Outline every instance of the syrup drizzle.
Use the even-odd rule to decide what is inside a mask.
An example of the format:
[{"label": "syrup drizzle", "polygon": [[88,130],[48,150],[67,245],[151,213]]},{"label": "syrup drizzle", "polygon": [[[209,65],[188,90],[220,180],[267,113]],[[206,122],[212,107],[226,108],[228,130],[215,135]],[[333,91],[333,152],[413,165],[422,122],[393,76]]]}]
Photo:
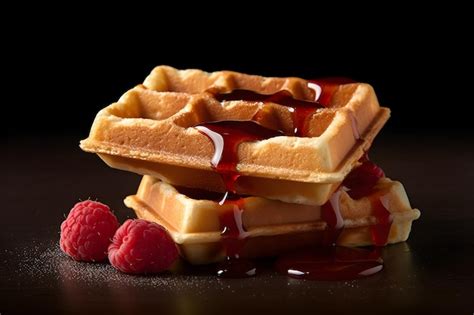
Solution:
[{"label": "syrup drizzle", "polygon": [[245,208],[245,199],[241,198],[235,198],[235,184],[240,175],[237,170],[238,158],[238,146],[243,142],[262,140],[283,135],[281,132],[272,130],[264,127],[252,121],[221,121],[202,124],[196,127],[199,131],[207,136],[214,144],[215,152],[211,162],[212,166],[220,175],[225,184],[226,192],[219,203],[221,204],[232,205],[231,211],[223,211],[219,217],[221,228],[222,244],[226,254],[225,261],[217,265],[217,273],[218,277],[237,278],[254,276],[256,272],[255,264],[251,261],[240,257],[240,254],[245,244],[247,234],[243,226],[242,218],[242,214]]},{"label": "syrup drizzle", "polygon": [[[384,246],[387,242],[391,226],[391,216],[388,210],[388,201],[382,193],[374,193],[374,187],[380,177],[385,176],[380,169],[375,176],[373,170],[376,165],[369,161],[367,155],[361,159],[363,164],[352,171],[347,180],[342,184],[347,184],[351,187],[342,187],[334,193],[328,202],[321,207],[321,218],[327,223],[327,227],[323,234],[323,247],[300,251],[280,257],[275,266],[279,272],[294,278],[313,280],[346,280],[355,279],[372,275],[384,269],[379,246]],[[336,247],[337,240],[344,227],[344,222],[340,210],[340,196],[342,189],[346,190],[355,200],[370,195],[373,212],[377,222],[371,226],[371,233],[372,241],[375,246],[372,250],[354,248]],[[351,191],[355,192],[357,198],[351,195]]]},{"label": "syrup drizzle", "polygon": [[[310,100],[303,100],[294,98],[292,94],[286,90],[282,90],[273,94],[261,94],[250,90],[236,89],[228,93],[217,93],[213,96],[220,102],[238,100],[259,102],[268,103],[275,103],[281,105],[286,106],[292,115],[293,125],[293,135],[301,137],[308,137],[308,121],[315,112],[320,108],[330,107],[332,99],[338,87],[342,84],[354,83],[353,80],[346,78],[327,78],[329,79],[309,80],[307,86],[313,93],[313,98]],[[258,119],[258,111],[253,119],[254,120]],[[354,119],[352,127],[356,126]]]},{"label": "syrup drizzle", "polygon": [[321,219],[325,221],[327,225],[327,227],[323,235],[323,246],[335,246],[338,238],[344,226],[344,221],[340,212],[340,199],[341,191],[337,190],[332,196],[329,201],[324,204],[321,208]]},{"label": "syrup drizzle", "polygon": [[252,121],[220,121],[201,124],[195,127],[204,134],[213,142],[215,150],[214,155],[211,161],[212,166],[220,175],[224,182],[228,192],[236,193],[235,184],[240,175],[237,170],[238,158],[238,146],[244,142],[262,140],[284,135],[279,131],[272,130],[264,127]]},{"label": "syrup drizzle", "polygon": [[[331,103],[333,97],[339,86],[345,84],[355,83],[355,81],[349,78],[343,77],[329,77],[331,78],[326,78],[314,80],[309,80],[308,87],[315,90],[315,100],[319,102],[323,106],[328,107]],[[317,87],[322,88],[318,97]]]},{"label": "syrup drizzle", "polygon": [[389,206],[388,203],[389,202],[383,192],[376,192],[374,187],[380,178],[385,176],[382,170],[369,160],[367,155],[364,155],[361,159],[362,164],[353,170],[346,178],[343,183],[350,197],[357,200],[370,195],[370,200],[373,211],[372,215],[376,218],[376,224],[370,226],[371,230],[372,241],[375,246],[383,246],[387,244],[392,222],[392,218],[390,212],[387,210]]},{"label": "syrup drizzle", "polygon": [[373,214],[377,221],[375,225],[371,225],[371,233],[372,241],[375,246],[385,246],[387,243],[391,227],[392,221],[392,217],[390,213],[387,209],[388,208],[387,203],[385,196],[375,196],[371,198],[371,202],[373,209]]},{"label": "syrup drizzle", "polygon": [[238,100],[259,102],[268,103],[276,103],[280,105],[286,106],[292,115],[294,130],[294,135],[302,137],[307,136],[307,121],[315,112],[319,108],[324,108],[321,104],[315,101],[311,101],[295,99],[291,93],[286,90],[282,90],[273,94],[261,94],[248,90],[237,89],[230,92],[231,93],[216,94],[215,97],[218,101],[229,101]]},{"label": "syrup drizzle", "polygon": [[256,276],[256,266],[252,261],[240,257],[240,254],[245,245],[247,234],[243,226],[242,217],[245,204],[244,205],[245,199],[241,198],[236,200],[227,200],[225,203],[233,205],[231,211],[226,211],[222,212],[219,218],[222,230],[221,234],[222,238],[222,242],[226,255],[225,260],[217,265],[217,276],[228,278],[238,278]]},{"label": "syrup drizzle", "polygon": [[[218,277],[246,277],[256,275],[255,265],[251,261],[241,258],[240,254],[245,244],[246,232],[242,223],[242,214],[245,208],[244,199],[240,198],[231,199],[229,193],[233,195],[236,191],[235,184],[240,175],[237,170],[238,158],[237,150],[241,142],[261,140],[281,135],[281,132],[268,129],[251,121],[222,121],[202,124],[195,127],[201,132],[210,138],[216,148],[211,163],[214,169],[221,175],[227,190],[220,204],[232,204],[232,211],[224,211],[220,216],[222,243],[226,253],[226,260],[218,265],[217,272]],[[340,213],[340,190],[321,208],[322,219],[326,221],[328,226],[324,238],[324,247],[315,250],[297,253],[281,257],[276,264],[278,270],[292,277],[314,280],[334,280],[353,279],[368,276],[378,272],[384,267],[378,248],[372,251],[337,247],[335,245],[344,226],[344,222]],[[353,81],[337,79],[338,80],[310,81],[307,86],[314,90],[314,101],[299,100],[294,98],[288,91],[283,91],[270,95],[264,95],[245,90],[235,90],[229,93],[214,95],[218,101],[243,100],[262,102],[271,102],[286,106],[293,115],[294,135],[299,136],[306,136],[308,120],[318,108],[330,105],[333,94],[341,83],[349,83]],[[381,198],[376,198],[371,201],[373,205],[377,223],[372,230],[373,243],[377,246],[385,245],[391,225],[390,214],[383,204]],[[360,137],[355,118],[351,116],[353,133],[356,140]],[[372,187],[363,191],[370,192]]]},{"label": "syrup drizzle", "polygon": [[[217,265],[217,277],[236,278],[250,277],[256,275],[257,270],[255,264],[251,261],[239,256],[246,243],[247,232],[243,225],[242,216],[245,206],[245,195],[238,195],[230,192],[225,195],[224,205],[231,205],[231,209],[226,209],[220,213],[219,218],[221,230],[221,242],[226,254],[225,260]],[[213,192],[201,189],[182,187],[176,187],[178,192],[192,199],[200,200],[223,201],[222,193]]]}]

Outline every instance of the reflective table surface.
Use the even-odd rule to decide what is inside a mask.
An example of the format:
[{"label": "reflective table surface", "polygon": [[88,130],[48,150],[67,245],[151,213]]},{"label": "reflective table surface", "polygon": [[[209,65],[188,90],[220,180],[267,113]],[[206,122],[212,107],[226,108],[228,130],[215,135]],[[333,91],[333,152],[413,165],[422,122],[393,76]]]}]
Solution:
[{"label": "reflective table surface", "polygon": [[42,137],[41,141],[30,138],[6,139],[7,151],[0,156],[4,176],[1,182],[3,195],[0,225],[0,314],[32,313],[39,311],[49,313],[85,313],[230,314],[263,313],[268,314],[313,312],[332,313],[399,313],[405,311],[427,311],[472,314],[474,310],[474,150],[471,138],[455,135],[409,134],[387,135],[382,133],[376,140],[370,155],[372,160],[379,164],[388,176],[403,182],[413,206],[422,210],[422,217],[415,222],[409,242],[386,247],[383,251],[385,269],[376,275],[355,281],[315,282],[291,279],[273,272],[271,258],[258,262],[261,271],[257,277],[246,279],[220,279],[215,277],[213,266],[195,268],[183,264],[176,272],[150,277],[129,276],[120,273],[107,264],[89,264],[72,261],[58,249],[59,225],[73,204],[80,199],[97,199],[110,205],[122,221],[134,214],[121,203],[124,197],[135,192],[141,176],[109,168],[94,155],[81,152],[78,146],[79,137]]}]

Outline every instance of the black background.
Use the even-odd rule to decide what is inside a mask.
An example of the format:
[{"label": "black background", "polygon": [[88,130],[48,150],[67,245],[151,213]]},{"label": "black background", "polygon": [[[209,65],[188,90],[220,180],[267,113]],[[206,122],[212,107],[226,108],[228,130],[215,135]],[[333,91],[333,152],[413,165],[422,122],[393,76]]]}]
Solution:
[{"label": "black background", "polygon": [[[401,3],[383,8],[369,8],[363,15],[349,8],[342,14],[342,6],[331,11],[301,7],[294,11],[296,4],[276,5],[265,12],[253,12],[253,8],[239,4],[229,8],[220,4],[216,12],[198,13],[196,8],[183,4],[180,10],[140,8],[139,12],[105,13],[90,9],[86,13],[79,9],[48,15],[29,7],[5,26],[3,51],[2,126],[8,129],[1,137],[6,140],[6,154],[0,155],[0,164],[5,178],[0,187],[4,195],[0,221],[0,314],[42,311],[50,313],[85,312],[89,313],[130,312],[232,313],[321,311],[325,313],[375,311],[383,312],[459,310],[472,313],[473,217],[472,213],[474,162],[471,88],[472,67],[468,21],[460,9],[425,7],[419,10]],[[179,68],[198,68],[209,71],[227,69],[255,74],[312,78],[343,75],[373,85],[381,104],[392,108],[392,117],[375,141],[371,156],[391,176],[403,182],[413,205],[422,211],[408,242],[386,248],[386,271],[366,280],[340,283],[295,282],[275,275],[269,269],[253,280],[219,281],[209,272],[190,271],[146,280],[120,275],[110,267],[78,264],[63,256],[39,263],[37,269],[33,267],[58,239],[59,224],[72,205],[80,198],[96,198],[110,205],[121,221],[133,215],[122,203],[123,196],[134,193],[140,176],[108,168],[93,155],[79,151],[78,142],[86,137],[95,115],[100,109],[117,100],[124,92],[142,81],[155,65],[166,64]],[[94,269],[106,269],[101,278],[95,279]]]},{"label": "black background", "polygon": [[[464,18],[459,17],[448,22],[439,15],[412,11],[396,14],[391,18],[387,15],[360,15],[338,16],[336,20],[322,21],[319,16],[311,18],[288,13],[288,18],[278,23],[274,20],[257,24],[259,15],[241,16],[247,23],[238,24],[233,17],[227,21],[211,16],[207,18],[188,20],[186,14],[170,21],[144,19],[143,21],[123,25],[124,16],[118,16],[116,21],[104,22],[102,26],[96,26],[97,18],[76,18],[60,17],[49,21],[45,17],[18,33],[7,34],[8,44],[5,50],[10,58],[5,58],[5,68],[9,70],[11,87],[4,93],[11,98],[9,118],[5,120],[10,136],[60,132],[85,137],[97,111],[116,100],[128,89],[141,82],[156,65],[165,64],[180,68],[198,68],[210,71],[226,69],[269,76],[299,76],[305,78],[343,76],[374,85],[381,104],[392,108],[393,116],[385,128],[385,132],[405,132],[441,130],[455,133],[472,130],[471,118],[465,113],[470,108],[468,95],[471,63]],[[185,25],[180,30],[175,24]]]}]

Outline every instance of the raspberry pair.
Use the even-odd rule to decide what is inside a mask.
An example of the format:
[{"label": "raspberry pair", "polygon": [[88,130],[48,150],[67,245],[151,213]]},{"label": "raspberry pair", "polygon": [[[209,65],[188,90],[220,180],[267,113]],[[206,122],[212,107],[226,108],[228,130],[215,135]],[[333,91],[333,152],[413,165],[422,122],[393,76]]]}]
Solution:
[{"label": "raspberry pair", "polygon": [[161,272],[169,268],[178,257],[178,251],[175,244],[165,229],[158,224],[139,219],[126,221],[120,227],[117,219],[108,206],[96,201],[87,200],[78,203],[73,207],[65,221],[61,225],[60,248],[73,259],[80,261],[96,262],[103,261],[108,257],[111,264],[117,269],[123,272],[136,274]]}]

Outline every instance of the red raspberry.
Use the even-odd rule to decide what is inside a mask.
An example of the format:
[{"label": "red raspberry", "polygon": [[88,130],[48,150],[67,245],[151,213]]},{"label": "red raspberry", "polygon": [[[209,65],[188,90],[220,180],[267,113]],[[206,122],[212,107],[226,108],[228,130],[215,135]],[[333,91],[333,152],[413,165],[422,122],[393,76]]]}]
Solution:
[{"label": "red raspberry", "polygon": [[134,274],[153,273],[157,273],[168,269],[178,257],[178,252],[177,247],[165,228],[155,223],[140,219],[133,220],[129,219],[118,229],[109,248],[109,260],[114,267],[122,272]]},{"label": "red raspberry", "polygon": [[115,232],[119,225],[116,217],[110,210],[108,206],[96,201],[87,200],[78,203],[73,207],[65,221],[61,225],[60,247],[63,251],[74,259],[80,261],[87,261],[96,262],[105,260],[107,257],[107,249]]}]

